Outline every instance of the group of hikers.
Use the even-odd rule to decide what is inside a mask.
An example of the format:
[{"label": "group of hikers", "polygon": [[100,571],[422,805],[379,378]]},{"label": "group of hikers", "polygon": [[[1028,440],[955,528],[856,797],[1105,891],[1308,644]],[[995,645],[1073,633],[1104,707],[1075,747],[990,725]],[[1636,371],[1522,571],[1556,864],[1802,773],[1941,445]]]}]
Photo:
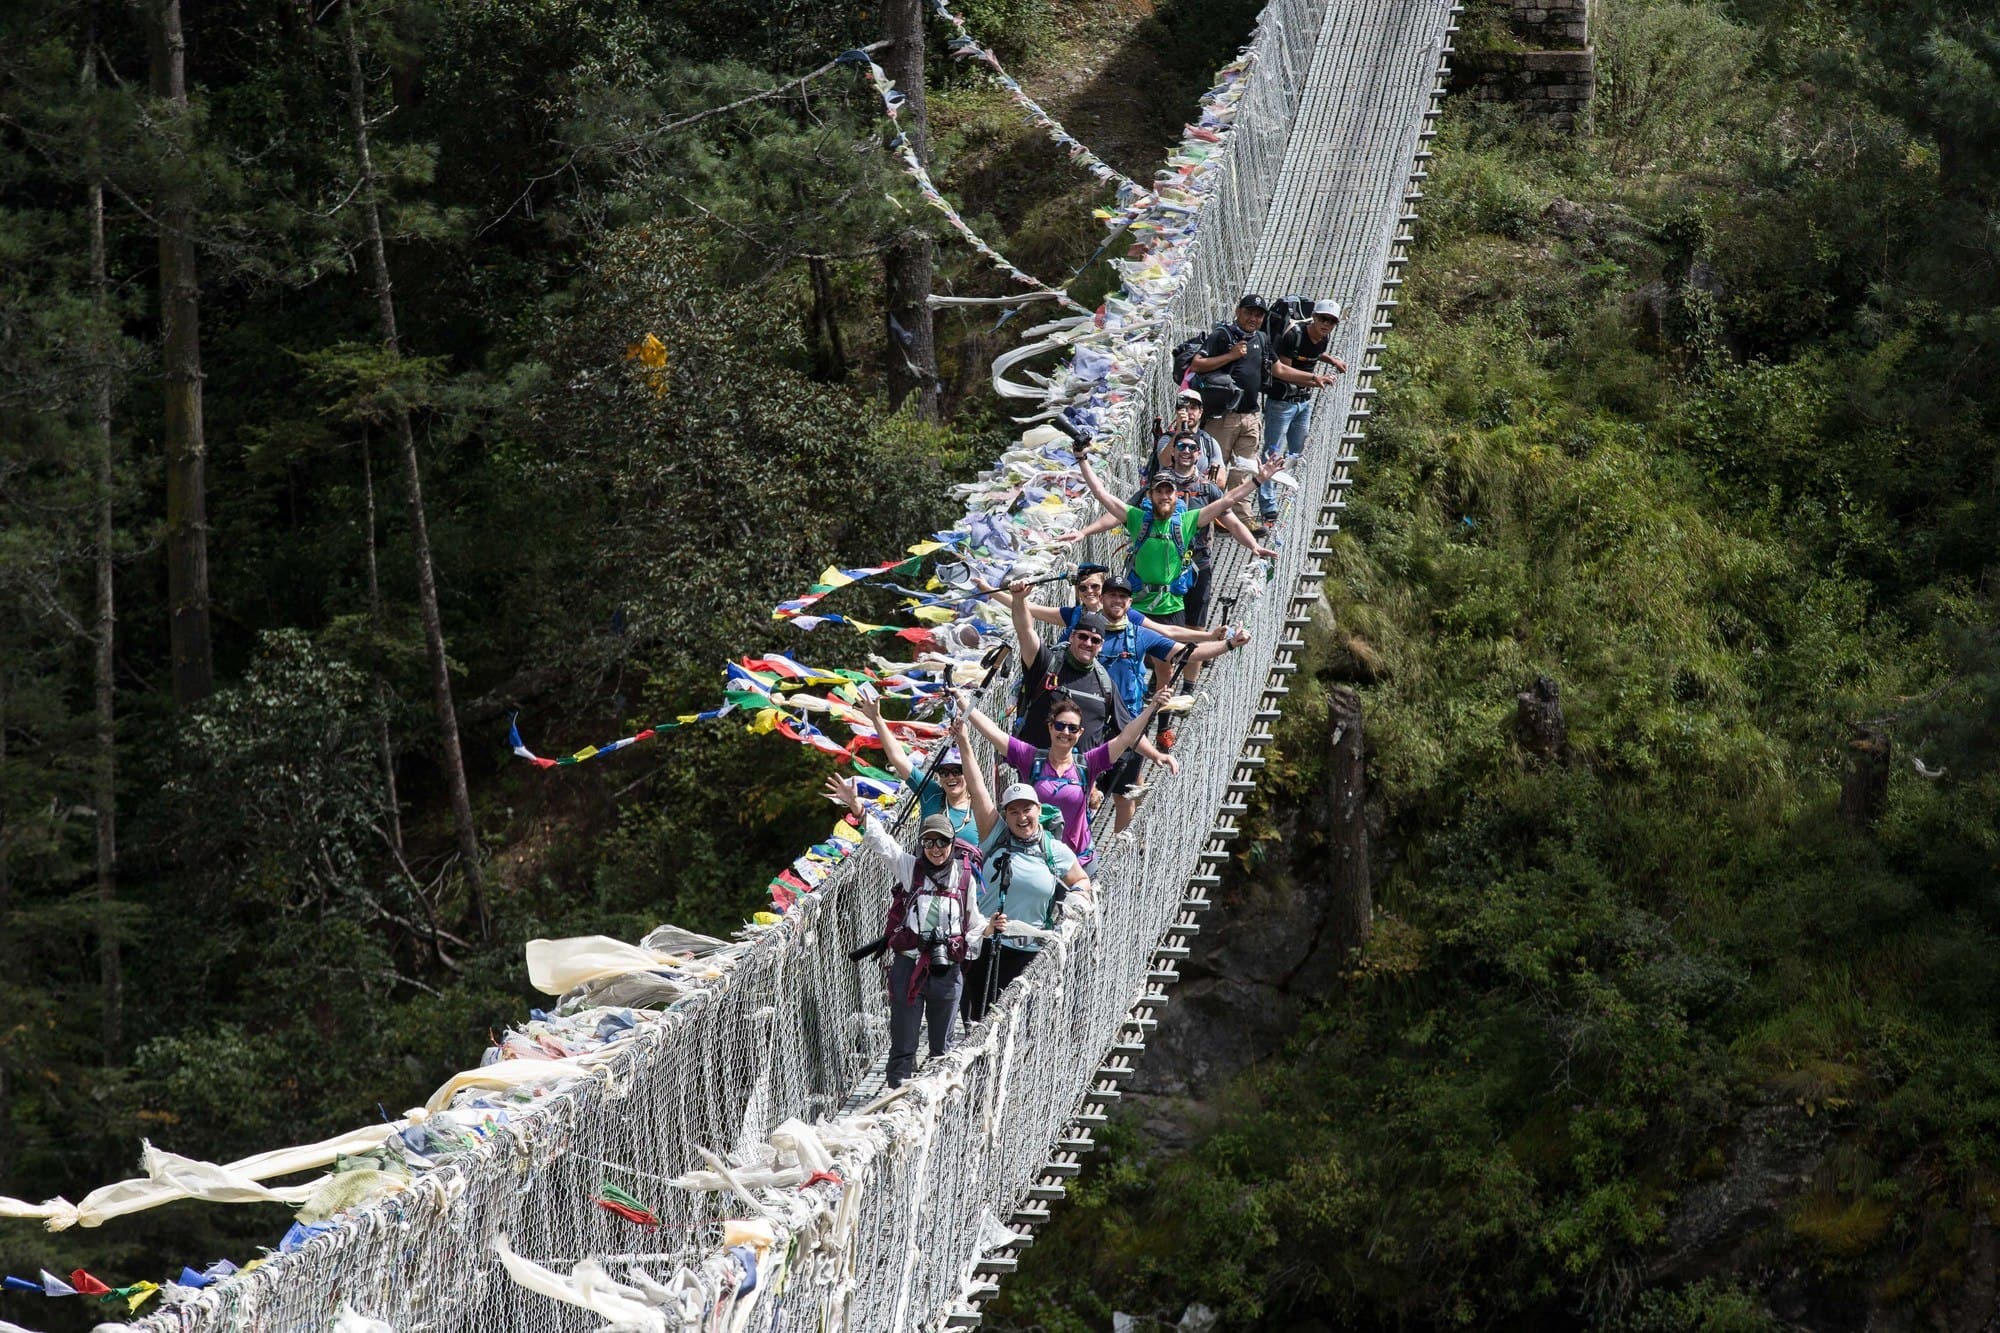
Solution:
[{"label": "group of hikers", "polygon": [[[945,1052],[957,1022],[974,1023],[1037,955],[1067,894],[1090,894],[1094,812],[1105,798],[1113,802],[1113,834],[1123,832],[1135,813],[1147,760],[1177,775],[1170,718],[1194,701],[1176,688],[1193,686],[1201,664],[1249,643],[1246,631],[1207,627],[1210,527],[1219,527],[1256,556],[1268,557],[1285,465],[1304,450],[1313,393],[1347,368],[1327,350],[1342,315],[1338,302],[1244,295],[1230,319],[1174,350],[1179,393],[1172,423],[1156,423],[1140,490],[1123,500],[1110,490],[1078,449],[1078,472],[1105,513],[1067,540],[1123,529],[1132,551],[1126,572],[1088,563],[1076,570],[1072,606],[1036,605],[1027,580],[983,591],[1008,609],[1023,661],[1011,733],[959,691],[951,694],[945,747],[920,771],[871,698],[861,703],[892,768],[915,790],[920,822],[915,852],[905,850],[850,779],[828,778],[827,796],[847,807],[869,850],[888,867],[894,884],[884,936],[853,955],[885,958],[890,1018],[889,1088],[910,1076],[925,1027],[932,1056]],[[997,771],[1011,773],[997,799],[971,747],[974,732],[993,746]],[[1042,623],[1056,630],[1053,645],[1041,642]]]}]

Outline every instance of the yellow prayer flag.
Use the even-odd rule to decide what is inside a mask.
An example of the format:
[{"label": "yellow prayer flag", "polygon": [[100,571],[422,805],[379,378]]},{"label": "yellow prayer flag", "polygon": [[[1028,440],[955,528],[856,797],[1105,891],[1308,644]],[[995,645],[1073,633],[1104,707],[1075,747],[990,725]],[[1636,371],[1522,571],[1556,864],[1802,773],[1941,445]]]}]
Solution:
[{"label": "yellow prayer flag", "polygon": [[829,564],[816,581],[821,585],[836,588],[846,586],[856,581]]},{"label": "yellow prayer flag", "polygon": [[778,924],[782,918],[778,914],[768,911],[759,911],[753,914],[752,921],[759,925],[770,926]]},{"label": "yellow prayer flag", "polygon": [[593,757],[597,754],[597,747],[593,746],[579,750],[570,757],[579,762],[586,760]]},{"label": "yellow prayer flag", "polygon": [[923,556],[944,548],[944,542],[932,540],[917,543],[907,548],[908,554],[918,556]]},{"label": "yellow prayer flag", "polygon": [[833,837],[838,840],[852,843],[860,841],[862,836],[861,830],[843,819],[833,827]]},{"label": "yellow prayer flag", "polygon": [[938,605],[914,607],[910,614],[916,619],[926,624],[935,625],[946,623],[956,618],[956,613],[951,607]]},{"label": "yellow prayer flag", "polygon": [[132,1284],[126,1296],[128,1312],[134,1313],[160,1289],[158,1284],[142,1280]]},{"label": "yellow prayer flag", "polygon": [[752,734],[766,734],[774,730],[780,717],[778,710],[774,708],[765,708],[757,711],[749,725],[749,729]]}]

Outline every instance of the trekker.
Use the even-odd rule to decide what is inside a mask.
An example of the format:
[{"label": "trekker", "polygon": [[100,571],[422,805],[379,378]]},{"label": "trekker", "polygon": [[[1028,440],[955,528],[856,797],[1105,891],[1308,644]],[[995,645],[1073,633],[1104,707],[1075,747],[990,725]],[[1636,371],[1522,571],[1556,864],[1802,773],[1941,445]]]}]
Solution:
[{"label": "trekker", "polygon": [[[948,1049],[964,986],[966,962],[1004,922],[989,921],[979,907],[974,844],[956,839],[950,820],[942,814],[926,816],[919,829],[919,854],[906,853],[863,800],[853,781],[834,775],[827,779],[828,798],[844,804],[862,826],[865,846],[887,865],[895,879],[888,910],[885,935],[890,960],[886,975],[890,1044],[885,1081],[889,1088],[899,1087],[914,1069],[919,1036],[927,1022],[929,1053],[936,1058]],[[982,799],[988,826],[994,822],[991,806]]]},{"label": "trekker", "polygon": [[[1152,719],[1170,697],[1163,688],[1146,701],[1118,735],[1086,749],[1080,745],[1084,727],[1082,710],[1074,700],[1059,692],[1051,697],[1046,716],[1050,742],[1042,748],[1007,734],[997,723],[967,702],[962,710],[974,729],[987,738],[1021,778],[1035,789],[1039,801],[1060,811],[1064,822],[1063,842],[1087,868],[1095,857],[1090,819],[1090,787],[1099,784],[1127,752],[1139,745]],[[1178,771],[1177,761],[1167,760],[1173,771]]]},{"label": "trekker", "polygon": [[1169,426],[1156,434],[1153,455],[1145,468],[1148,474],[1158,469],[1177,466],[1177,444],[1184,437],[1191,437],[1195,445],[1194,467],[1198,475],[1211,482],[1219,482],[1223,476],[1224,456],[1220,443],[1206,430],[1201,429],[1202,401],[1199,390],[1189,387],[1178,391],[1174,416]]},{"label": "trekker", "polygon": [[[1313,390],[1331,386],[1337,374],[1346,372],[1346,363],[1328,353],[1329,340],[1342,319],[1338,301],[1324,300],[1315,303],[1310,317],[1279,333],[1274,340],[1269,370],[1263,386],[1264,398],[1262,434],[1266,456],[1283,456],[1288,462],[1302,454],[1309,429]],[[1259,488],[1260,515],[1266,526],[1277,517],[1278,507],[1276,484],[1268,481]],[[1321,370],[1323,365],[1333,367],[1332,375]]]},{"label": "trekker", "polygon": [[[973,813],[978,803],[991,802],[981,765],[965,766],[962,757],[966,748],[964,719],[955,717],[950,724],[945,749],[928,768],[929,779],[917,786],[920,816],[942,815],[950,821],[954,835],[976,845],[980,833]],[[918,781],[909,753],[882,717],[878,697],[864,697],[858,705],[881,742],[888,764],[908,785]]]},{"label": "trekker", "polygon": [[[1099,657],[1118,684],[1128,707],[1143,701],[1150,669],[1151,680],[1167,691],[1174,685],[1173,674],[1178,669],[1183,686],[1191,687],[1198,676],[1200,664],[1247,644],[1251,636],[1240,630],[1231,635],[1221,627],[1211,633],[1208,641],[1176,650],[1173,644],[1148,626],[1129,619],[1133,592],[1124,577],[1108,576],[1102,600],[1108,631]],[[1144,753],[1136,746],[1117,760],[1098,782],[1099,790],[1113,797],[1115,813],[1114,832],[1121,832],[1128,826],[1136,810]],[[1168,763],[1169,770],[1178,772],[1176,761]],[[1156,744],[1164,748],[1170,742],[1164,738]]]},{"label": "trekker", "polygon": [[[1197,512],[1224,495],[1223,490],[1199,473],[1195,442],[1188,436],[1177,436],[1172,441],[1172,463],[1155,473],[1151,481],[1133,494],[1130,505],[1148,505],[1152,488],[1161,478],[1172,478],[1180,505]],[[1183,598],[1183,625],[1193,631],[1205,625],[1213,567],[1208,527],[1197,527],[1191,546],[1196,577]],[[1239,516],[1225,508],[1215,522],[1255,556],[1274,558],[1278,551],[1260,543]],[[1077,533],[1077,541],[1124,525],[1123,512],[1099,515]],[[1174,632],[1176,627],[1157,621],[1148,621],[1143,612],[1133,612],[1139,622],[1182,642],[1205,642],[1209,637],[1205,632],[1190,638]]]},{"label": "trekker", "polygon": [[[1203,343],[1201,353],[1190,362],[1194,385],[1201,390],[1204,406],[1203,427],[1219,442],[1229,467],[1228,482],[1233,487],[1256,469],[1261,450],[1262,431],[1261,394],[1270,346],[1261,331],[1269,308],[1264,298],[1252,292],[1241,297],[1232,320],[1219,323]],[[1246,504],[1237,509],[1246,522],[1251,518]]]},{"label": "trekker", "polygon": [[1023,665],[1015,733],[1033,747],[1046,748],[1050,743],[1048,716],[1053,695],[1060,690],[1081,709],[1085,726],[1080,743],[1088,749],[1121,732],[1131,720],[1114,682],[1098,657],[1106,626],[1101,614],[1088,610],[1079,615],[1068,639],[1054,648],[1041,642],[1034,625],[1027,581],[1018,581],[1010,586],[1010,612]]},{"label": "trekker", "polygon": [[1031,963],[1041,947],[1041,939],[1006,933],[1011,925],[1053,931],[1057,907],[1069,892],[1089,893],[1089,878],[1072,851],[1042,827],[1040,799],[1032,785],[1016,782],[1003,791],[999,823],[982,843],[984,871],[977,906],[998,935],[997,947],[980,951],[966,968],[961,1014],[967,1023],[982,1021],[992,1000]]},{"label": "trekker", "polygon": [[1129,505],[1114,496],[1097,476],[1086,455],[1077,456],[1082,477],[1107,514],[1122,523],[1132,544],[1132,572],[1143,585],[1135,601],[1156,629],[1162,621],[1186,625],[1185,599],[1198,577],[1193,547],[1199,529],[1214,523],[1282,468],[1281,460],[1265,460],[1223,494],[1196,510],[1179,503],[1177,480],[1166,474],[1156,475],[1148,487],[1145,501]]}]

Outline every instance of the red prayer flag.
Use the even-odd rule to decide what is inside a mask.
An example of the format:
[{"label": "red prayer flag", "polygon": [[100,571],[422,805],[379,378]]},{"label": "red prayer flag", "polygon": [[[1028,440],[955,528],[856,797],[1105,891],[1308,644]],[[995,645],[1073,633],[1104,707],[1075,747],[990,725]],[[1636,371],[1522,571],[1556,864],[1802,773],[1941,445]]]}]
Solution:
[{"label": "red prayer flag", "polygon": [[112,1288],[81,1269],[73,1270],[70,1279],[70,1283],[80,1295],[106,1295],[112,1293]]}]

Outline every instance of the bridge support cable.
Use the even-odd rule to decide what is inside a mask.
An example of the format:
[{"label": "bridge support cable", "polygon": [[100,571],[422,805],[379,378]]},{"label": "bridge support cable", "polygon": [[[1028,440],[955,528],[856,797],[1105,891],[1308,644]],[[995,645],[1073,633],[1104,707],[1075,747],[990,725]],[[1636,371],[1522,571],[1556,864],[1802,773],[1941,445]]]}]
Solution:
[{"label": "bridge support cable", "polygon": [[[685,992],[628,1037],[602,1076],[556,1089],[523,1118],[487,1124],[478,1147],[258,1270],[157,1313],[144,1329],[332,1328],[343,1304],[406,1333],[504,1329],[551,1333],[600,1328],[604,1319],[516,1284],[494,1257],[501,1236],[511,1253],[561,1273],[591,1256],[617,1257],[616,1285],[651,1294],[663,1333],[730,1301],[733,1327],[907,1331],[968,1322],[1047,1204],[1059,1199],[1137,1059],[1198,926],[1277,718],[1345,499],[1410,223],[1410,168],[1432,123],[1448,17],[1447,0],[1273,0],[1261,20],[1222,180],[1203,211],[1168,322],[1183,333],[1226,313],[1242,291],[1378,294],[1374,321],[1355,315],[1338,335],[1355,382],[1320,393],[1311,445],[1297,470],[1317,509],[1287,516],[1287,544],[1270,572],[1221,543],[1213,604],[1230,599],[1254,646],[1211,663],[1202,682],[1209,700],[1180,727],[1181,776],[1161,779],[1125,838],[1101,843],[1096,903],[1068,910],[1055,940],[981,1023],[898,1092],[840,1114],[887,1048],[882,988],[846,954],[878,934],[887,878],[856,856],[722,974]],[[607,1180],[644,1197],[660,1225],[645,1234],[589,1202]],[[1136,421],[1167,412],[1173,392],[1161,337]],[[1105,461],[1107,480],[1136,485],[1136,438]],[[731,1168],[719,1188],[671,1188],[667,1180],[698,1182],[708,1151]],[[728,1244],[745,1236],[757,1272],[757,1287],[739,1297],[745,1260]],[[833,1173],[809,1180],[800,1163],[826,1155]],[[1004,709],[1004,681],[986,703]]]}]

